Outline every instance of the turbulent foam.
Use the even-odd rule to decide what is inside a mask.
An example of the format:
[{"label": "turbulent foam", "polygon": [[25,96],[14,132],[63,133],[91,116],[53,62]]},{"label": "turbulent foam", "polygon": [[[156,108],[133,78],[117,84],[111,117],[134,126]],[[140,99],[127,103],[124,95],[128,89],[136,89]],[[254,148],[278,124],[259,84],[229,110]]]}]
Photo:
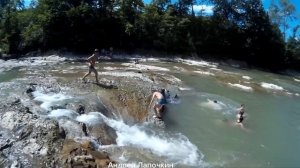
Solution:
[{"label": "turbulent foam", "polygon": [[230,86],[241,89],[247,91],[253,91],[253,88],[251,87],[239,84],[236,84],[228,83]]},{"label": "turbulent foam", "polygon": [[170,71],[169,69],[156,66],[148,65],[139,64],[129,63],[124,63],[121,65],[130,67],[129,69],[140,70],[144,70],[159,71]]},{"label": "turbulent foam", "polygon": [[222,71],[222,69],[216,68],[209,68],[209,69],[217,71]]},{"label": "turbulent foam", "polygon": [[76,117],[76,120],[80,122],[82,122],[89,125],[95,125],[103,122],[103,120],[99,114],[98,112],[91,112],[87,114],[83,114],[81,115]]},{"label": "turbulent foam", "polygon": [[113,67],[105,67],[102,69],[107,70],[119,70],[121,68]]},{"label": "turbulent foam", "polygon": [[179,71],[183,71],[182,72],[186,71],[184,68],[176,66],[173,66],[173,68]]},{"label": "turbulent foam", "polygon": [[44,65],[49,64],[53,64],[64,61],[66,59],[61,57],[60,57],[56,55],[50,55],[52,56],[42,57],[30,57],[25,59],[15,60],[17,59],[12,59],[5,61],[1,60],[0,65],[0,70],[6,71],[16,67],[28,67]]},{"label": "turbulent foam", "polygon": [[43,103],[39,106],[45,110],[47,110],[49,111],[53,109],[50,107],[58,107],[63,106],[73,97],[69,96],[59,93],[58,94],[56,93],[44,94],[38,91],[34,91],[36,92],[33,92],[34,100],[42,102]]},{"label": "turbulent foam", "polygon": [[217,68],[217,64],[216,63],[212,63],[205,61],[200,61],[185,59],[178,59],[176,60],[185,64],[192,65],[194,65],[204,67],[208,67]]},{"label": "turbulent foam", "polygon": [[142,74],[133,72],[101,72],[98,74],[107,75],[121,77],[125,77],[138,78],[142,80],[148,82],[152,82],[150,83],[154,82],[147,77]]},{"label": "turbulent foam", "polygon": [[293,81],[300,82],[300,80],[295,78],[292,78],[295,80]]},{"label": "turbulent foam", "polygon": [[261,85],[263,88],[274,90],[282,91],[285,89],[282,87],[274,84],[262,82]]},{"label": "turbulent foam", "polygon": [[122,146],[132,146],[149,150],[155,154],[162,157],[166,158],[167,160],[176,164],[183,164],[195,166],[204,166],[203,158],[203,154],[198,151],[197,147],[193,144],[184,136],[180,134],[169,137],[168,138],[166,134],[162,135],[158,135],[153,131],[146,132],[143,128],[136,125],[132,126],[127,125],[121,121],[117,121],[112,119],[109,119],[102,115],[102,116],[107,124],[116,130],[118,136],[116,140],[117,141],[117,145]]},{"label": "turbulent foam", "polygon": [[195,72],[203,75],[214,76],[216,75],[208,71],[193,71]]},{"label": "turbulent foam", "polygon": [[[232,115],[233,113],[239,105],[239,103],[237,102],[222,96],[213,94],[205,93],[196,93],[199,97],[200,102],[199,105],[203,107],[218,111],[219,111],[225,115]],[[216,104],[214,101],[215,99],[217,102]]]},{"label": "turbulent foam", "polygon": [[47,115],[50,117],[61,117],[65,116],[71,118],[73,118],[79,115],[75,112],[75,111],[67,109],[57,109],[52,111]]},{"label": "turbulent foam", "polygon": [[251,80],[252,78],[248,76],[242,76],[242,78],[247,80]]},{"label": "turbulent foam", "polygon": [[187,91],[192,90],[192,88],[186,87],[178,87],[179,90],[183,91]]},{"label": "turbulent foam", "polygon": [[206,100],[208,101],[200,103],[201,106],[215,110],[222,110],[225,106],[225,104],[219,101],[216,103],[213,101],[209,99]]},{"label": "turbulent foam", "polygon": [[161,60],[157,58],[147,58],[147,61],[155,62],[159,62]]}]

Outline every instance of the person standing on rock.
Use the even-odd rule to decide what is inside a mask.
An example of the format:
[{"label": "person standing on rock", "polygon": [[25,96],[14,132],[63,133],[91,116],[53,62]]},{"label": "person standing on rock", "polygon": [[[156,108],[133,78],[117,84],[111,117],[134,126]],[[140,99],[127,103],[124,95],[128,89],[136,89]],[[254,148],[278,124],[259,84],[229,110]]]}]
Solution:
[{"label": "person standing on rock", "polygon": [[98,77],[98,73],[96,69],[95,70],[95,65],[98,57],[99,55],[99,50],[97,49],[95,49],[93,55],[88,58],[87,60],[89,63],[89,72],[84,75],[82,79],[84,82],[85,80],[85,78],[89,75],[90,75],[91,72],[94,72],[95,73],[96,83],[99,84]]}]

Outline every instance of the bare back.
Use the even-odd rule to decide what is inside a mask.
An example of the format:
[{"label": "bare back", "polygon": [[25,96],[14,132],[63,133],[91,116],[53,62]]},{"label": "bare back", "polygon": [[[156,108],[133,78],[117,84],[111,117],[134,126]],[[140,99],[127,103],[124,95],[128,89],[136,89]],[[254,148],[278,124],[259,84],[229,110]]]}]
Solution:
[{"label": "bare back", "polygon": [[97,56],[98,55],[94,54],[92,56],[88,58],[89,64],[91,66],[95,66],[97,60]]},{"label": "bare back", "polygon": [[163,93],[158,92],[154,92],[153,95],[155,97],[158,99],[163,99],[165,97],[161,94]]}]

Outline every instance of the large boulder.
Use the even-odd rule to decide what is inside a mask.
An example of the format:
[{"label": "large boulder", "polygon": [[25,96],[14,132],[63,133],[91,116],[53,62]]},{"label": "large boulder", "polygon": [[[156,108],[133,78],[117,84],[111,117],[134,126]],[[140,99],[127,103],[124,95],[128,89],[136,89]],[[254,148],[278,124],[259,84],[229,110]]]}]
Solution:
[{"label": "large boulder", "polygon": [[76,167],[84,168],[97,167],[106,168],[111,163],[115,163],[109,157],[107,153],[99,151],[95,151],[93,144],[89,141],[84,141],[80,143],[70,139],[66,139],[61,153],[61,161],[63,165],[63,167],[70,168]]},{"label": "large boulder", "polygon": [[116,144],[116,140],[117,136],[116,131],[112,128],[104,123],[98,126],[91,126],[89,129],[89,135],[93,136],[93,137],[97,138],[98,142],[102,145],[107,145]]}]

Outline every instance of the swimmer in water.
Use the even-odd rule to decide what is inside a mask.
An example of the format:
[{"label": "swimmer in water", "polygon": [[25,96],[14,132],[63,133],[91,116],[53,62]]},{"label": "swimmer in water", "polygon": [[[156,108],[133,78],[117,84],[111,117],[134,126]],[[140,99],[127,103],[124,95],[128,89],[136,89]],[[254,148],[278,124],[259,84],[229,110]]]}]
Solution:
[{"label": "swimmer in water", "polygon": [[244,119],[244,112],[245,114],[244,104],[241,104],[240,108],[237,109],[238,113],[236,117],[237,117],[237,119],[236,124],[240,125],[243,129],[244,128],[243,123],[242,123]]}]

